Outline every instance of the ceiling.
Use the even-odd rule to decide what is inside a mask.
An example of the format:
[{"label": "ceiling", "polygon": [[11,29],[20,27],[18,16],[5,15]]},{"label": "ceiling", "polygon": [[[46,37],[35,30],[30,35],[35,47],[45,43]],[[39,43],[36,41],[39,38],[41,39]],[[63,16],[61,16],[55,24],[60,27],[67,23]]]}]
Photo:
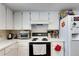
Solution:
[{"label": "ceiling", "polygon": [[27,10],[40,11],[46,11],[55,10],[68,9],[70,8],[75,9],[79,9],[79,4],[77,3],[4,3],[4,5],[8,6],[10,8],[14,11],[20,11]]}]

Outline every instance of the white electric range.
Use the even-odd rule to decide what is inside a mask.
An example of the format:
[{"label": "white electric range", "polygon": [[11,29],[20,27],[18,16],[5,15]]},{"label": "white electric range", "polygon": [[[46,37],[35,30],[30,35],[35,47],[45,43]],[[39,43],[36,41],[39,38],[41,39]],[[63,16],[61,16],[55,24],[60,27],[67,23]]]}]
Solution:
[{"label": "white electric range", "polygon": [[59,39],[55,40],[57,39],[52,39],[52,40],[48,38],[46,33],[39,33],[41,34],[37,33],[34,33],[31,40],[29,44],[29,55],[32,56],[63,56],[64,54],[64,44],[62,40]]},{"label": "white electric range", "polygon": [[32,56],[51,56],[51,44],[48,39],[47,37],[47,33],[32,33],[32,38],[30,42],[29,43],[29,55]]}]

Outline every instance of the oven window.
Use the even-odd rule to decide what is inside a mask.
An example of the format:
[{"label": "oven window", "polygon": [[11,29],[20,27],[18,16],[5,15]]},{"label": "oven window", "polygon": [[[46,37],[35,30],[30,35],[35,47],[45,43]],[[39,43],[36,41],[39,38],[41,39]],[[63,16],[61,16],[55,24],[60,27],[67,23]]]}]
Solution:
[{"label": "oven window", "polygon": [[46,44],[33,44],[33,54],[36,55],[45,55],[46,53]]},{"label": "oven window", "polygon": [[29,56],[50,56],[51,54],[51,43],[49,42],[29,42]]}]

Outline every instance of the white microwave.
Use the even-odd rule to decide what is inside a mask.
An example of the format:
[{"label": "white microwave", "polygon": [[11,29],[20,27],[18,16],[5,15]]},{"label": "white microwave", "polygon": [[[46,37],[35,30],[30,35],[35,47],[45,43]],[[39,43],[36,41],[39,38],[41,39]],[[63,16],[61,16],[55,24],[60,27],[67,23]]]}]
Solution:
[{"label": "white microwave", "polygon": [[28,39],[29,37],[29,31],[20,31],[18,34],[18,38],[21,39]]}]

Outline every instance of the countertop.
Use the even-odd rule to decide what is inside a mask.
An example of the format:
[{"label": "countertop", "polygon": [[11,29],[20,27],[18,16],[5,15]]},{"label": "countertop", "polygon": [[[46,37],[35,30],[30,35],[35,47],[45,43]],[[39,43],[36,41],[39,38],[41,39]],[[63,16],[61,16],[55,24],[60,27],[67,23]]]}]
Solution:
[{"label": "countertop", "polygon": [[16,43],[16,40],[2,40],[4,41],[0,41],[0,50],[4,49],[10,45]]},{"label": "countertop", "polygon": [[0,41],[0,50],[4,49],[11,45],[12,44],[19,42],[47,42],[60,41],[65,41],[63,40],[58,39],[54,38],[52,38],[47,41],[38,41],[40,40],[36,41],[32,41],[32,39],[25,40],[19,39],[6,40]]},{"label": "countertop", "polygon": [[6,39],[2,41],[0,41],[0,50],[7,48],[9,46],[18,42],[29,42],[30,40],[29,39],[27,40],[15,39],[8,40]]}]

